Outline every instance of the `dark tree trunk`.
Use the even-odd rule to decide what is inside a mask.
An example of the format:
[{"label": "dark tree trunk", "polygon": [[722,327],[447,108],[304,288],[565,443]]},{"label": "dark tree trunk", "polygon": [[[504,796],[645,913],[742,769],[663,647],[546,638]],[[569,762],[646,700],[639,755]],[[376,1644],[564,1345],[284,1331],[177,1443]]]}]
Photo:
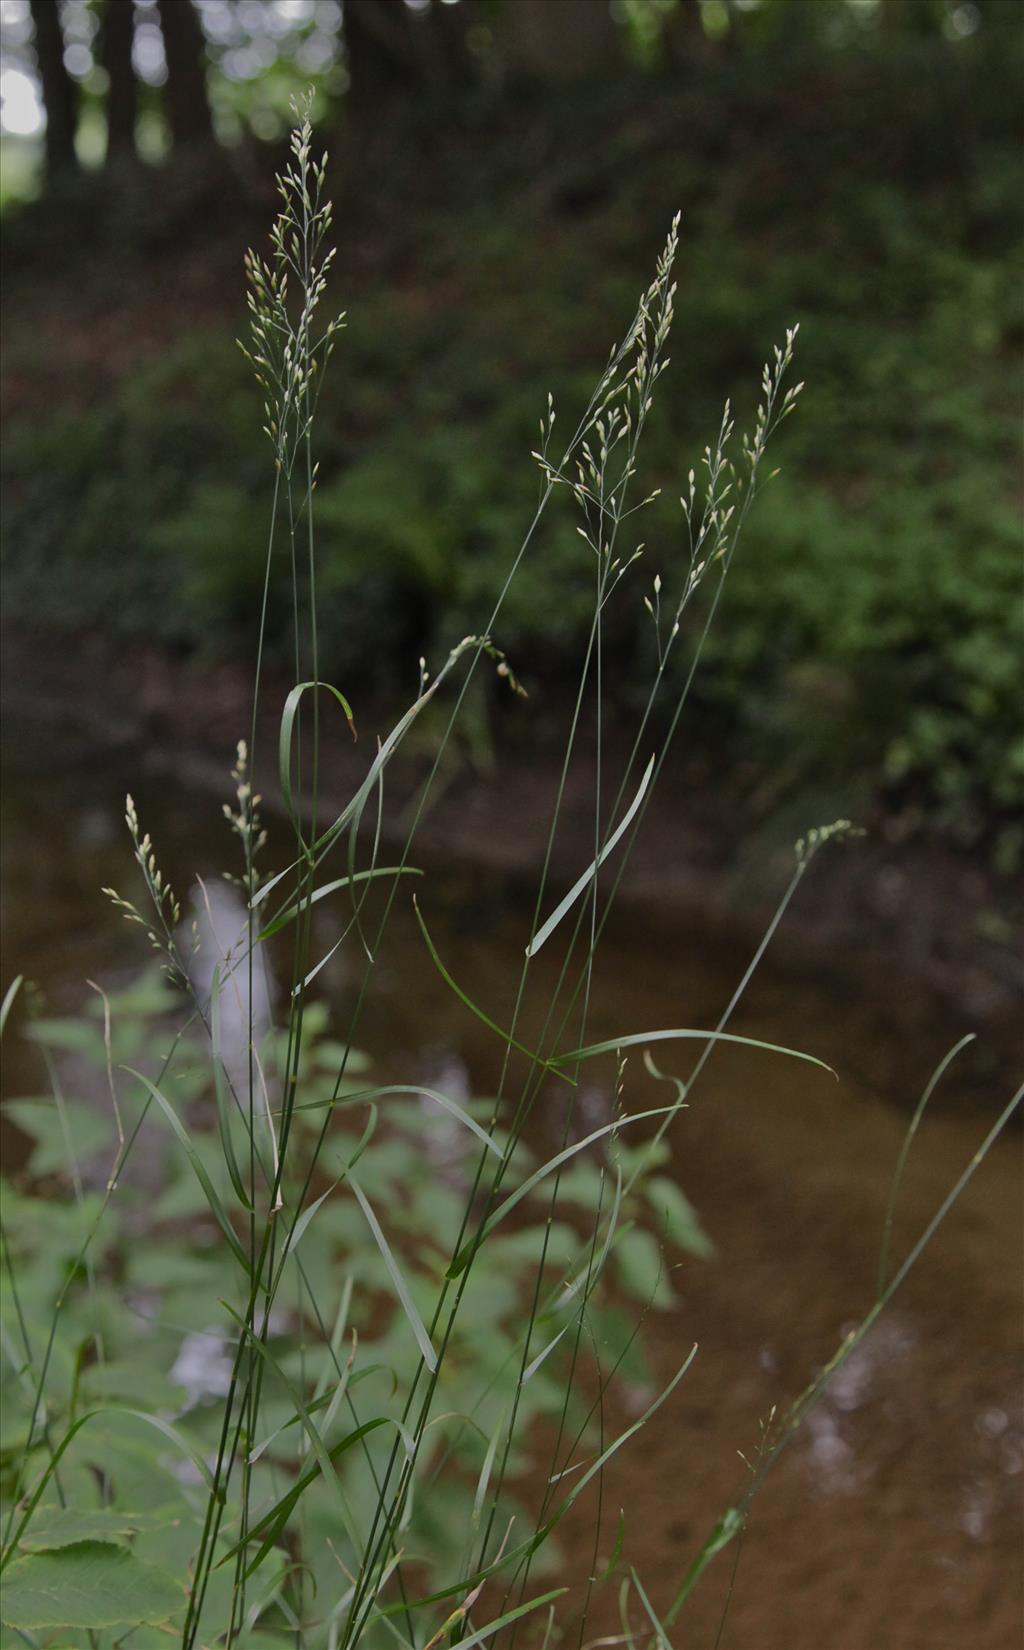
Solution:
[{"label": "dark tree trunk", "polygon": [[605,72],[620,61],[621,47],[620,31],[613,18],[609,0],[516,0],[498,14],[514,68],[535,80],[550,82],[581,78]]},{"label": "dark tree trunk", "polygon": [[64,66],[64,38],[56,0],[31,0],[30,8],[35,32],[35,48],[46,114],[45,153],[48,180],[74,171],[77,167],[77,158],[74,144],[78,109],[78,89]]},{"label": "dark tree trunk", "polygon": [[164,93],[165,107],[173,148],[212,140],[213,135],[205,72],[205,44],[199,19],[191,0],[157,0],[157,7],[164,44],[168,75]]},{"label": "dark tree trunk", "polygon": [[411,17],[404,0],[345,0],[343,15],[344,37],[350,81],[349,96],[353,109],[372,113],[381,99],[386,100],[397,91],[407,88],[418,79],[417,53],[411,34]]},{"label": "dark tree trunk", "polygon": [[106,0],[102,16],[101,60],[108,77],[108,87],[106,103],[107,131],[106,162],[134,158],[137,108],[137,87],[132,62],[132,50],[134,30],[134,0]]}]

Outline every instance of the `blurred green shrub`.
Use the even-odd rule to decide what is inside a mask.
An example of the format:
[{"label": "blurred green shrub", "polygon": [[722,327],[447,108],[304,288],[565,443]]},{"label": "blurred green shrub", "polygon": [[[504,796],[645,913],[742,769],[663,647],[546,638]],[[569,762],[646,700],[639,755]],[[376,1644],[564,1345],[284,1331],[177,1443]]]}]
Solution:
[{"label": "blurred green shrub", "polygon": [[[416,283],[397,273],[362,292],[321,411],[321,620],[328,668],[348,685],[389,690],[414,678],[420,653],[435,654],[483,623],[536,495],[531,463],[538,372],[571,418],[578,366],[594,356],[593,317],[622,310],[647,244],[680,201],[685,213],[674,360],[647,459],[668,481],[698,456],[719,386],[751,378],[750,343],[800,319],[805,415],[791,426],[785,472],[759,506],[757,529],[737,564],[697,687],[705,712],[698,735],[771,775],[786,747],[790,781],[826,771],[837,806],[873,795],[1011,867],[1020,855],[1024,768],[1014,690],[1021,649],[1020,540],[1013,427],[1024,320],[1020,295],[1022,167],[1012,111],[1019,38],[980,34],[955,53],[939,38],[892,38],[883,49],[746,58],[709,65],[701,88],[653,79],[534,114],[533,145],[547,157],[530,173],[519,134],[465,159],[449,203],[395,205],[390,234],[415,252]],[[30,406],[11,420],[3,457],[5,586],[9,614],[69,626],[98,626],[217,654],[249,634],[261,600],[265,456],[251,444],[258,409],[227,333],[195,334],[63,408]],[[534,688],[552,684],[590,609],[585,554],[566,514],[529,551],[503,614],[499,641]],[[641,594],[654,570],[670,580],[678,527],[667,499],[634,579],[636,625],[613,638],[626,663],[643,644]],[[273,565],[282,590],[291,580],[284,542]]]}]

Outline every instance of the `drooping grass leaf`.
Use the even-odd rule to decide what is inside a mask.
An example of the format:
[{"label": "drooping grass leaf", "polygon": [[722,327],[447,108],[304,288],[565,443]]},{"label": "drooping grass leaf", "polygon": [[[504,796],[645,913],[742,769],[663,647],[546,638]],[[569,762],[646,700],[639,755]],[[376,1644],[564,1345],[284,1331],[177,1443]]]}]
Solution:
[{"label": "drooping grass leaf", "polygon": [[534,1064],[543,1067],[564,1080],[572,1081],[556,1068],[559,1062],[545,1060],[514,1038],[493,1020],[467,995],[450,974],[443,963],[432,940],[417,902],[414,897],[415,914],[432,960],[441,976],[459,999],[478,1019],[493,1031],[508,1045],[524,1055]]},{"label": "drooping grass leaf", "polygon": [[275,935],[294,919],[301,911],[327,897],[340,889],[362,882],[384,877],[406,875],[423,876],[422,870],[409,866],[393,866],[367,869],[336,879],[314,891],[307,899],[292,903],[260,932],[258,939],[263,942]]},{"label": "drooping grass leaf", "polygon": [[354,1178],[350,1174],[349,1182],[371,1229],[390,1277],[426,1364],[432,1374],[437,1369],[437,1357],[421,1318],[414,1304],[400,1269],[372,1207]]},{"label": "drooping grass leaf", "polygon": [[225,1236],[233,1254],[248,1275],[249,1269],[249,1260],[231,1224],[219,1195],[187,1131],[168,1101],[156,1086],[147,1077],[130,1067],[126,1067],[130,1074],[143,1083],[159,1106],[184,1149],[212,1213]]},{"label": "drooping grass leaf", "polygon": [[601,1127],[580,1141],[566,1148],[535,1171],[512,1192],[492,1215],[486,1220],[478,1233],[464,1244],[452,1261],[445,1276],[452,1279],[461,1274],[477,1249],[484,1243],[494,1229],[520,1201],[527,1196],[542,1179],[599,1139],[631,1124],[647,1119],[664,1116],[673,1109],[669,1106],[621,1117]]},{"label": "drooping grass leaf", "polygon": [[[259,1567],[273,1547],[303,1493],[322,1474],[319,1461],[298,1479],[284,1496],[250,1527],[244,1541],[237,1543],[219,1561],[220,1566],[226,1564],[236,1557],[243,1547],[262,1536],[263,1540],[257,1553],[247,1566],[246,1577],[251,1576]],[[385,1425],[393,1424],[388,1417],[380,1416],[359,1426],[326,1452],[334,1465],[343,1453],[371,1432]]]},{"label": "drooping grass leaf", "polygon": [[607,1053],[615,1053],[622,1049],[665,1040],[696,1040],[710,1043],[721,1042],[753,1048],[793,1058],[816,1066],[837,1077],[835,1070],[822,1060],[798,1050],[758,1039],[722,1032],[686,1028],[659,1030],[630,1034],[582,1047],[554,1057],[547,1063],[554,1067],[573,1065]]},{"label": "drooping grass leaf", "polygon": [[355,738],[354,716],[348,701],[332,684],[321,681],[305,681],[292,688],[287,697],[282,714],[279,737],[279,779],[283,801],[288,813],[298,831],[297,818],[291,786],[292,754],[295,721],[303,695],[309,689],[325,688],[340,705]]},{"label": "drooping grass leaf", "polygon": [[622,820],[591,864],[569,891],[541,927],[526,949],[526,955],[529,959],[535,956],[557,926],[594,879],[601,866],[614,849],[636,814],[651,781],[656,758],[652,754],[635,796]]},{"label": "drooping grass leaf", "polygon": [[23,975],[18,974],[12,981],[8,988],[0,1005],[0,1036],[3,1035],[12,1005],[23,982]]},{"label": "drooping grass leaf", "polygon": [[[437,1090],[421,1084],[395,1084],[375,1087],[345,1094],[343,1102],[346,1106],[383,1097],[391,1094],[428,1099],[453,1116],[472,1132],[490,1152],[501,1157],[501,1148],[493,1137],[475,1121],[467,1111],[449,1096]],[[294,1109],[298,1112],[321,1109],[336,1104],[332,1099],[298,1104]]]},{"label": "drooping grass leaf", "polygon": [[935,1068],[921,1096],[907,1129],[901,1146],[887,1200],[877,1274],[877,1291],[880,1296],[884,1292],[893,1221],[900,1188],[911,1146],[930,1099],[949,1066],[962,1050],[975,1040],[975,1034],[969,1032],[953,1046]]},{"label": "drooping grass leaf", "polygon": [[249,1213],[252,1209],[252,1202],[243,1182],[234,1146],[231,1113],[234,1103],[229,1096],[222,1051],[220,1002],[221,988],[220,968],[218,964],[212,974],[210,1008],[212,1057],[217,1118],[222,1148],[230,1180],[241,1205]]}]

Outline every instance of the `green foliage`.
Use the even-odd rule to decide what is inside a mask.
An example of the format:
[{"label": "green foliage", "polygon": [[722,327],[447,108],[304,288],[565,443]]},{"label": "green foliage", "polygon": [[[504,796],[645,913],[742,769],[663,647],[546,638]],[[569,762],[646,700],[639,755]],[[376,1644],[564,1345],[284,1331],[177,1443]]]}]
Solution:
[{"label": "green foliage", "polygon": [[59,1550],[39,1552],[11,1563],[5,1575],[2,1618],[8,1627],[39,1630],[70,1626],[81,1629],[132,1628],[166,1622],[180,1607],[183,1591],[181,1584],[164,1570],[143,1562],[121,1546],[85,1538],[72,1544],[58,1543]]},{"label": "green foliage", "polygon": [[[644,82],[644,115],[629,84],[617,91],[619,135],[581,92],[566,115],[548,114],[546,142],[582,153],[599,114],[615,200],[562,232],[561,191],[602,185],[598,162],[555,163],[540,198],[524,198],[511,146],[464,160],[451,206],[402,207],[403,224],[421,248],[415,290],[400,278],[360,293],[342,367],[320,402],[323,655],[348,685],[406,686],[419,659],[474,625],[502,579],[534,486],[522,458],[533,437],[535,383],[548,381],[560,406],[580,394],[576,364],[598,348],[591,317],[614,310],[635,281],[634,250],[651,218],[683,204],[683,297],[663,416],[650,430],[649,461],[667,501],[646,533],[645,562],[670,581],[679,526],[670,503],[681,456],[699,453],[720,385],[749,377],[749,338],[802,319],[809,410],[735,577],[699,688],[706,710],[692,736],[719,750],[724,740],[778,791],[801,791],[816,773],[838,809],[877,796],[915,820],[1012,863],[1024,785],[1014,703],[1014,660],[1019,657],[1019,542],[1012,429],[1020,337],[1021,155],[1009,134],[1018,37],[991,28],[954,53],[938,35],[887,34],[885,51],[815,54],[814,43],[787,37],[772,55],[770,19],[734,19],[768,29],[763,53],[708,64],[703,90],[683,103],[657,80]],[[84,383],[69,409],[30,408],[11,421],[5,444],[5,580],[9,612],[220,652],[251,632],[262,596],[263,474],[249,438],[253,401],[231,339],[216,331],[181,339],[96,394]],[[505,606],[501,641],[537,688],[560,681],[562,659],[584,636],[590,604],[572,524],[556,517],[523,563]],[[633,601],[613,619],[607,640],[623,700],[645,624],[635,572]],[[271,565],[270,654],[289,658],[287,540],[280,531]],[[790,96],[796,53],[806,81],[828,74],[820,104]],[[691,156],[726,132],[713,176]],[[962,113],[973,123],[954,143]]]},{"label": "green foliage", "polygon": [[[9,1102],[5,1114],[32,1142],[20,1185],[4,1185],[5,1258],[0,1304],[11,1341],[4,1365],[0,1473],[9,1515],[14,1484],[38,1478],[55,1443],[82,1422],[18,1539],[18,1556],[5,1572],[3,1619],[11,1628],[112,1627],[181,1619],[184,1593],[170,1574],[173,1542],[198,1534],[202,1506],[181,1467],[184,1447],[206,1454],[223,1418],[222,1375],[232,1312],[245,1309],[239,1272],[210,1215],[209,1197],[165,1125],[144,1125],[161,1183],[155,1192],[145,1171],[123,1170],[109,1206],[101,1191],[119,1154],[115,1116],[102,1098],[106,1063],[98,1001],[80,1018],[30,1023],[34,1040],[81,1062],[80,1080],[96,1099]],[[571,1324],[558,1295],[587,1252],[581,1233],[603,1203],[622,1148],[611,1138],[576,1162],[560,1193],[566,1217],[549,1226],[547,1185],[541,1181],[517,1224],[480,1250],[439,1388],[439,1422],[404,1540],[439,1584],[457,1562],[488,1440],[516,1392],[523,1314],[541,1262],[548,1304],[535,1322],[535,1349]],[[319,1422],[350,1356],[337,1342],[339,1301],[351,1295],[347,1335],[360,1352],[347,1377],[360,1415],[391,1416],[392,1425],[338,1462],[346,1503],[372,1505],[374,1472],[382,1472],[418,1354],[388,1263],[370,1241],[360,1203],[342,1183],[327,1191],[284,1272],[267,1349],[272,1377],[265,1392],[255,1478],[268,1496],[297,1439],[294,1391],[301,1392]],[[420,1315],[426,1318],[445,1259],[457,1242],[469,1136],[457,1119],[429,1101],[382,1092],[378,1138],[358,1166],[361,1191],[386,1214],[404,1282]],[[668,1306],[668,1256],[707,1254],[707,1240],[674,1182],[644,1174],[621,1206],[613,1288],[587,1307],[592,1334],[615,1347],[625,1301]],[[180,1041],[160,1084],[182,1106],[191,1145],[225,1204],[231,1193],[202,1034]],[[306,1018],[296,1149],[311,1150],[335,1091],[339,1045],[331,1039],[325,1005],[310,1004]],[[115,1051],[162,1048],[174,997],[152,972],[112,1000]],[[557,1347],[520,1393],[520,1442],[512,1459],[516,1473],[528,1466],[536,1421],[562,1414],[567,1345]],[[367,1062],[355,1050],[320,1160],[330,1177],[350,1158],[366,1122]],[[314,1481],[303,1501],[309,1525],[354,1561],[336,1491]],[[56,1321],[46,1386],[46,1433],[23,1462],[40,1354]],[[146,1095],[119,1072],[122,1124],[130,1132],[139,1120]],[[287,1037],[272,1033],[262,1056],[272,1090],[287,1062]],[[520,1140],[508,1162],[516,1183],[539,1167],[536,1153]],[[182,1447],[128,1415],[126,1406],[173,1425]],[[350,1432],[354,1413],[343,1406],[326,1444]],[[468,1111],[485,1124],[495,1103],[476,1100]],[[330,1590],[334,1560],[327,1558],[320,1585]],[[269,1588],[262,1626],[275,1620]],[[140,1587],[148,1614],[133,1616]]]}]

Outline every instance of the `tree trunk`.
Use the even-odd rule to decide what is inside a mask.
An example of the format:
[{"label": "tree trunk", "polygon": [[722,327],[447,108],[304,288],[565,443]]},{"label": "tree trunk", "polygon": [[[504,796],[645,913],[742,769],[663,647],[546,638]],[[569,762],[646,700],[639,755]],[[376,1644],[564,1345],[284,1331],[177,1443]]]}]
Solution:
[{"label": "tree trunk", "polygon": [[31,0],[30,8],[35,34],[35,48],[46,115],[45,146],[46,171],[48,180],[74,172],[78,165],[75,146],[78,106],[78,89],[64,66],[64,38],[56,0]]},{"label": "tree trunk", "polygon": [[514,67],[536,80],[551,82],[582,78],[604,72],[621,60],[621,38],[608,0],[515,0],[514,4],[505,6],[499,15]]},{"label": "tree trunk", "polygon": [[179,147],[212,140],[213,134],[205,72],[205,43],[198,17],[191,0],[156,0],[167,64],[167,80],[164,92],[164,100],[172,146]]},{"label": "tree trunk", "polygon": [[106,102],[107,134],[106,162],[134,158],[137,108],[137,87],[132,62],[132,52],[134,29],[134,0],[106,0],[102,15],[101,60],[108,77],[108,88]]},{"label": "tree trunk", "polygon": [[415,47],[411,37],[411,18],[404,0],[345,0],[343,15],[344,39],[350,80],[349,97],[353,107],[361,112],[374,113],[382,99],[386,100],[397,91],[407,88],[418,77]]}]

